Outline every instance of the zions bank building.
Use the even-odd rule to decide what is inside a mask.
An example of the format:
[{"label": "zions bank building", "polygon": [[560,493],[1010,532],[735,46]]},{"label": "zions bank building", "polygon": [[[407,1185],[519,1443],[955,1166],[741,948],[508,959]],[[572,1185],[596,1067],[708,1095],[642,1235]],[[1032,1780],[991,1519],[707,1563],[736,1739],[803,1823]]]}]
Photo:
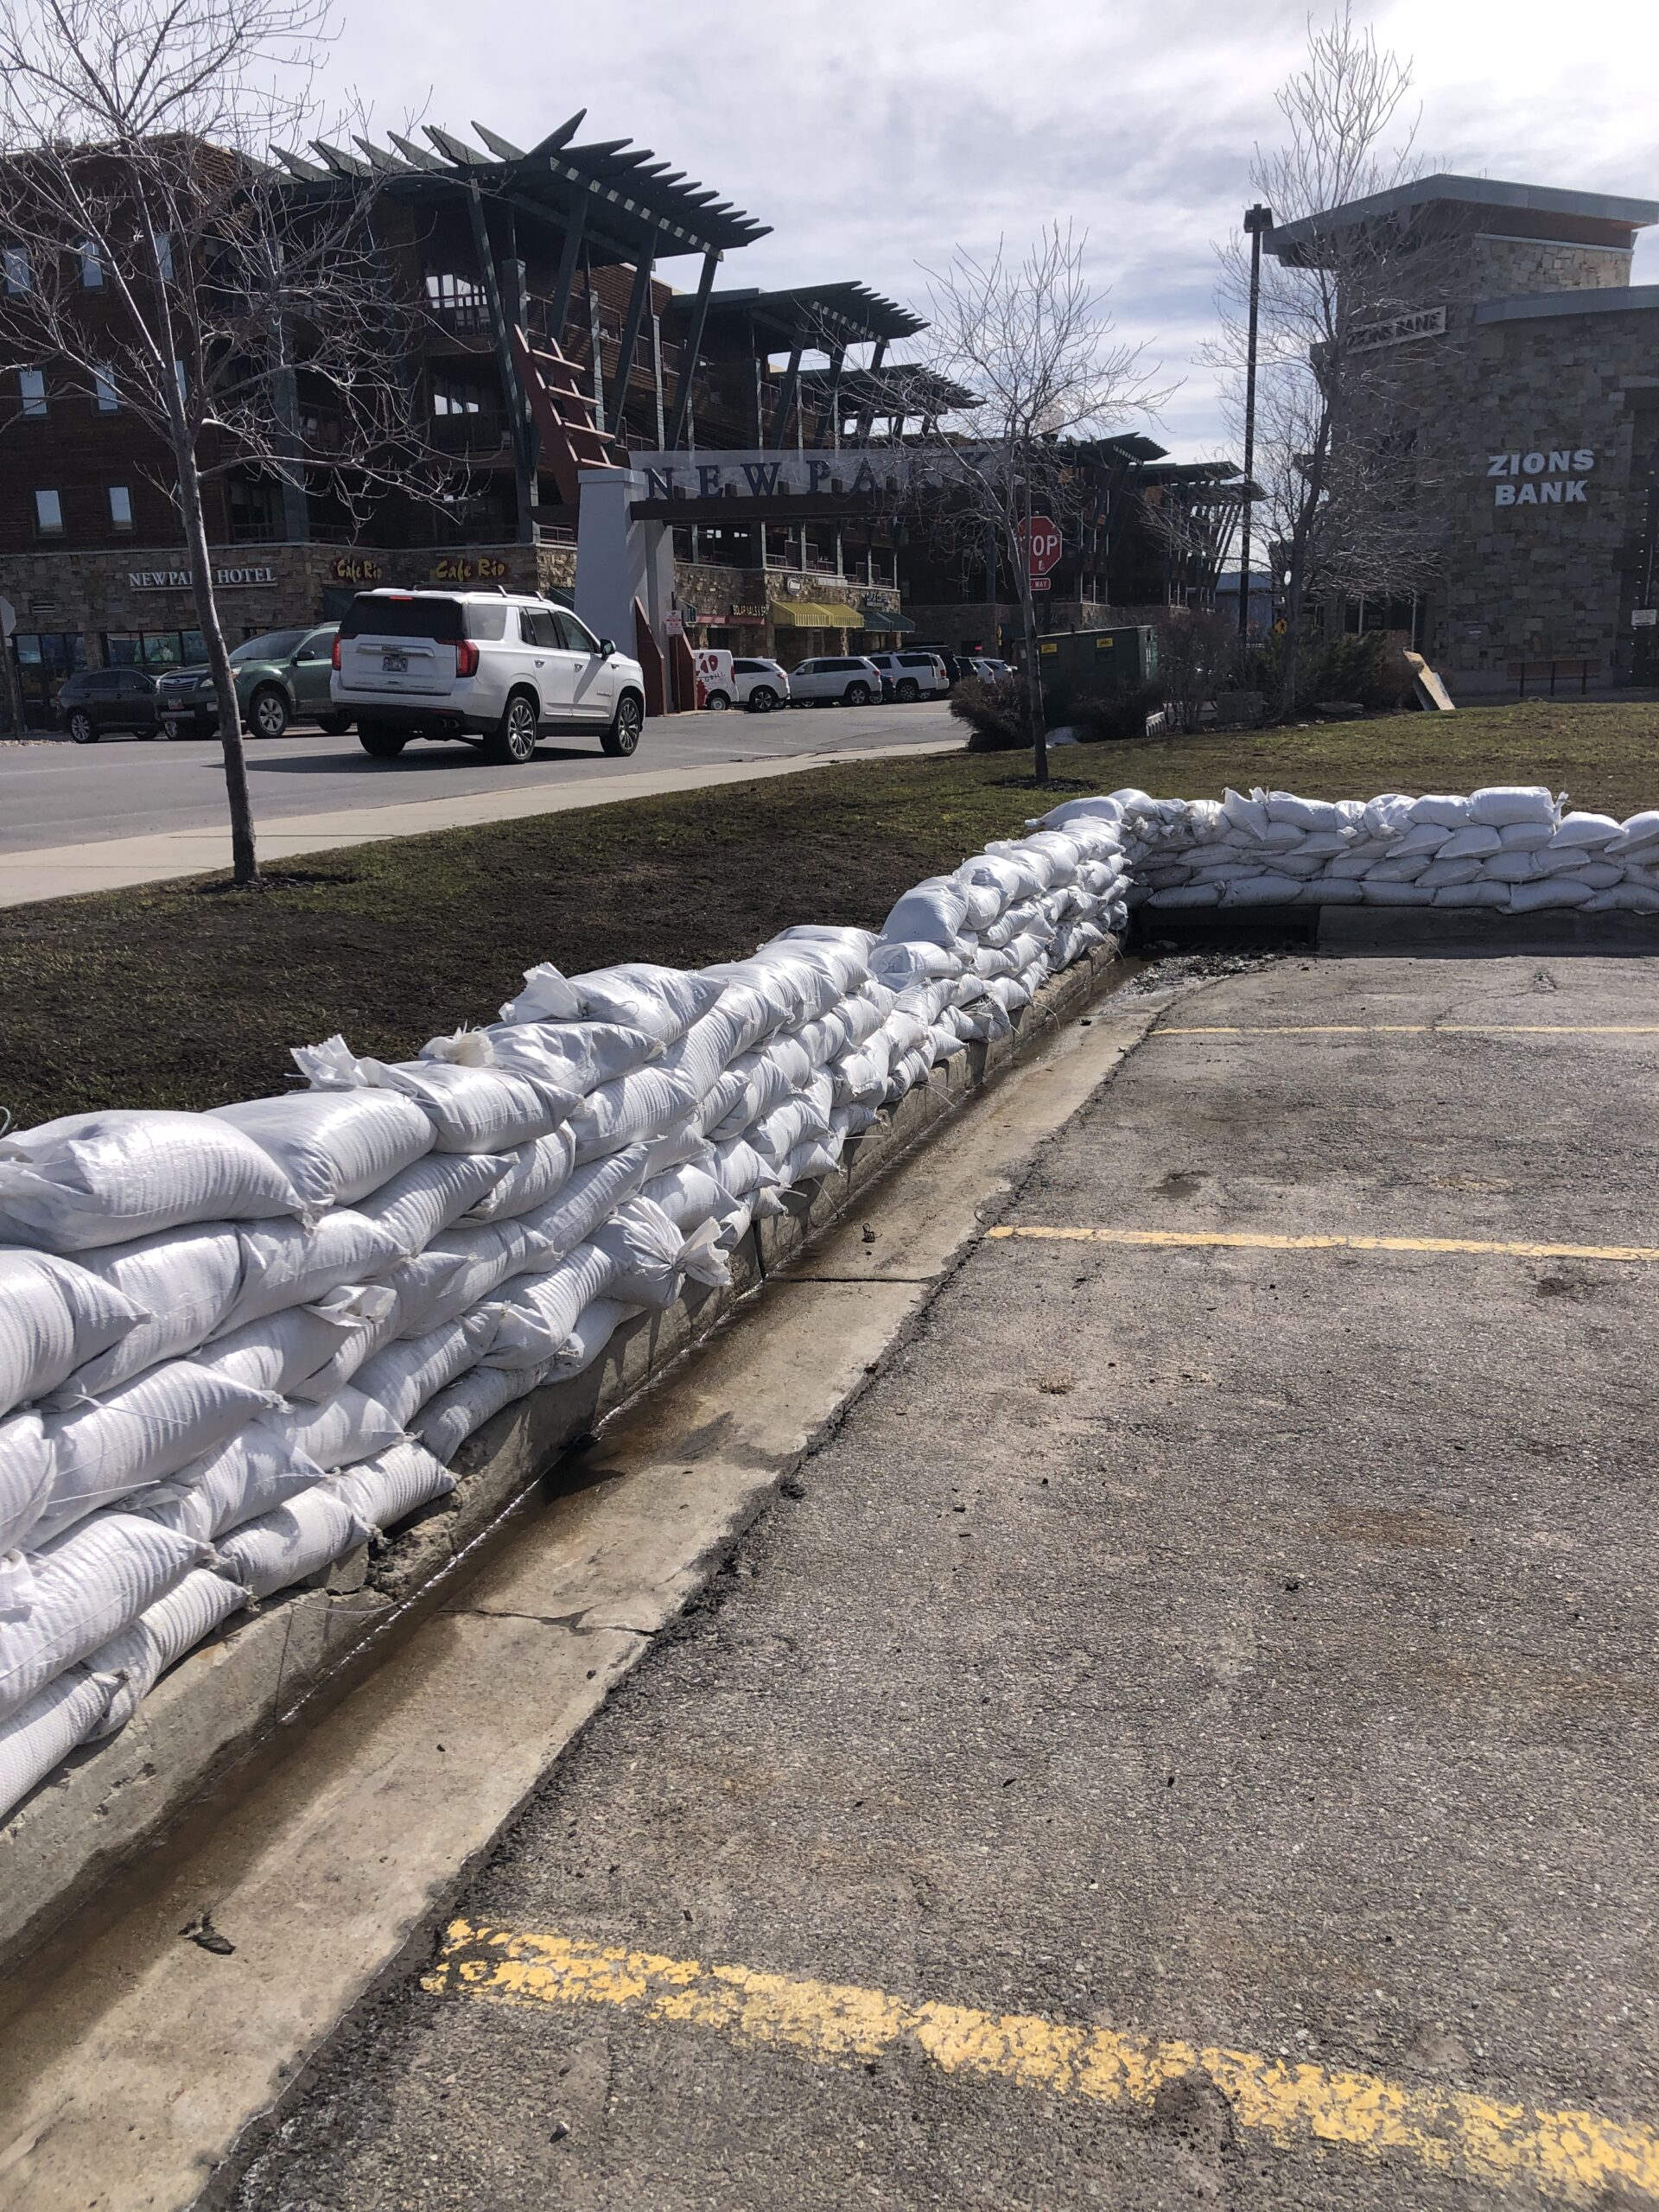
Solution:
[{"label": "zions bank building", "polygon": [[1439,503],[1446,524],[1437,581],[1416,607],[1416,639],[1459,698],[1659,681],[1659,285],[1631,285],[1631,257],[1638,231],[1659,220],[1659,203],[1440,174],[1273,231],[1268,249],[1287,263],[1325,260],[1325,242],[1349,226],[1404,227],[1437,241],[1423,259],[1423,298],[1365,337],[1366,343],[1400,348],[1393,387],[1432,421],[1447,459]]}]

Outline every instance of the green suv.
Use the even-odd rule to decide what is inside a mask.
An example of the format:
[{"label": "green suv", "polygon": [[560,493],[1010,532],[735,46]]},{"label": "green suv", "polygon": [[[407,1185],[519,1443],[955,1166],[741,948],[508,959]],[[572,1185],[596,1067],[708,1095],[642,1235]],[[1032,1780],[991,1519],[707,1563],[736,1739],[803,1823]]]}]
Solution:
[{"label": "green suv", "polygon": [[[230,652],[243,726],[255,736],[281,738],[294,720],[315,721],[328,734],[340,734],[350,728],[353,717],[335,711],[329,695],[333,652],[338,625],[333,623],[311,628],[281,631],[251,639]],[[158,685],[157,718],[169,738],[213,735],[218,728],[218,703],[211,670],[194,666],[168,673]]]}]

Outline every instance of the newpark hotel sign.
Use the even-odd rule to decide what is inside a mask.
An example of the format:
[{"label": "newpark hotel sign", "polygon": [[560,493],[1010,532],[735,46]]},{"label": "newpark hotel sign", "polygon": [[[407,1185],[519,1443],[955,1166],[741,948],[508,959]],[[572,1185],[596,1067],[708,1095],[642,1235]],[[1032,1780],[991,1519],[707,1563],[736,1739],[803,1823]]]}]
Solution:
[{"label": "newpark hotel sign", "polygon": [[1594,449],[1582,447],[1573,448],[1538,448],[1488,454],[1485,474],[1493,488],[1493,505],[1499,508],[1588,505],[1589,480],[1598,460]]}]

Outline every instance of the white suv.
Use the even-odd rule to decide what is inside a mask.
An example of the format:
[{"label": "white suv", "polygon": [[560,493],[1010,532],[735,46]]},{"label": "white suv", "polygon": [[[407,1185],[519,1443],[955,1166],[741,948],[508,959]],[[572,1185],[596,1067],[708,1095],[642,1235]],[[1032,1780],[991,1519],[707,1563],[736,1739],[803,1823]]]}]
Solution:
[{"label": "white suv", "polygon": [[791,680],[779,664],[766,658],[738,658],[732,662],[734,684],[738,702],[753,712],[769,712],[790,702]]},{"label": "white suv", "polygon": [[883,696],[906,703],[922,697],[944,697],[950,690],[950,681],[943,660],[932,652],[914,650],[879,653],[871,657],[882,679]]},{"label": "white suv", "polygon": [[506,763],[527,763],[542,733],[595,733],[607,754],[632,755],[644,727],[645,689],[641,667],[607,640],[598,640],[570,611],[540,600],[494,592],[378,589],[358,594],[346,612],[335,639],[330,691],[334,708],[354,717],[362,748],[377,759],[394,758],[412,737],[470,739],[488,759]]},{"label": "white suv", "polygon": [[799,664],[789,677],[789,702],[790,705],[842,703],[850,706],[861,706],[882,698],[881,674],[873,661],[867,658],[837,657],[811,658]]}]

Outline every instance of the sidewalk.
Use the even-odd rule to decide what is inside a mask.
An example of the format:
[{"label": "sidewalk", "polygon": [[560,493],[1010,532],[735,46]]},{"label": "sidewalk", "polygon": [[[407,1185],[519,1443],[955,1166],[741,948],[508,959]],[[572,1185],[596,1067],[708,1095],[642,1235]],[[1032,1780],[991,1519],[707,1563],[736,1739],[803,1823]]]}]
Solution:
[{"label": "sidewalk", "polygon": [[[861,760],[940,753],[960,749],[953,741],[934,744],[904,744],[697,766],[632,772],[601,771],[574,781],[529,790],[515,787],[505,778],[499,789],[439,798],[276,817],[257,826],[261,863],[268,867],[317,851],[728,784],[743,783]],[[221,824],[0,855],[0,907],[177,879],[231,866],[229,830]]]}]

